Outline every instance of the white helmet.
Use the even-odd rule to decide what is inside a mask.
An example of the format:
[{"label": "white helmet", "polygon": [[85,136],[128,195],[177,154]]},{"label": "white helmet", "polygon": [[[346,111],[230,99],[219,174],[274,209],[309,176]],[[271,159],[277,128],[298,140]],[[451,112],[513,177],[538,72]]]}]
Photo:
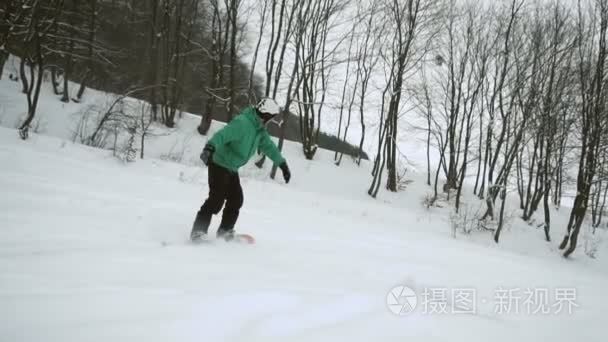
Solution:
[{"label": "white helmet", "polygon": [[279,114],[281,112],[281,108],[280,107],[274,99],[270,98],[263,98],[257,105],[256,107],[258,111],[262,114],[269,114],[274,116]]}]

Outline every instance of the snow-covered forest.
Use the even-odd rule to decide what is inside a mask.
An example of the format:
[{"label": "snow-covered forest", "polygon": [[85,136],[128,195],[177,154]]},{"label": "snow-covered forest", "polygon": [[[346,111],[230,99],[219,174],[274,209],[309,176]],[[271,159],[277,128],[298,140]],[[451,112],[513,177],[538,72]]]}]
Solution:
[{"label": "snow-covered forest", "polygon": [[[7,303],[0,316],[15,325],[0,329],[0,340],[39,340],[46,316],[61,305],[62,292],[69,296],[64,313],[73,319],[53,318],[52,340],[77,340],[68,330],[75,326],[90,339],[196,339],[195,325],[203,324],[210,339],[364,340],[379,337],[472,340],[502,339],[604,340],[600,316],[608,307],[602,293],[608,283],[608,138],[608,0],[43,0],[6,0],[0,4],[0,152],[3,196],[0,202],[0,289]],[[245,200],[237,230],[253,233],[258,241],[254,246],[184,249],[193,216],[207,191],[207,170],[198,157],[209,138],[246,108],[269,96],[280,104],[282,123],[267,127],[291,167],[293,182],[285,185],[271,161],[261,153],[240,170]],[[414,316],[420,324],[397,320],[386,307],[385,295],[397,284],[413,289],[420,303],[428,289],[468,287],[480,298],[473,316],[434,316],[422,311]],[[545,316],[521,312],[500,315],[493,305],[497,289],[575,289],[577,296],[575,313]],[[105,297],[135,305],[96,337],[117,310],[102,302]],[[202,324],[190,315],[236,317],[234,327],[217,317]],[[251,306],[240,315],[226,308],[242,300]],[[154,325],[159,316],[175,324],[165,330]],[[196,308],[183,297],[185,293],[207,309]],[[250,288],[239,296],[230,296],[240,285]],[[563,334],[557,333],[573,320],[575,329]],[[453,312],[457,302],[441,297]],[[145,301],[169,307],[165,313]],[[84,263],[102,267],[98,275]],[[34,301],[48,290],[44,303]],[[87,311],[80,301],[99,309]],[[131,318],[136,327],[124,327]]]},{"label": "snow-covered forest", "polygon": [[[357,1],[209,1],[8,1],[3,5],[0,38],[2,68],[11,53],[21,57],[18,73],[11,76],[21,81],[29,112],[18,129],[25,140],[37,112],[42,80],[48,73],[59,102],[80,101],[88,86],[143,99],[150,103],[138,122],[124,128],[143,134],[152,121],[174,127],[177,114],[186,111],[200,114],[199,133],[206,134],[213,118],[228,122],[243,106],[263,97],[279,98],[299,134],[291,139],[301,142],[304,157],[314,160],[323,121],[336,123],[328,133],[356,144],[350,153],[360,161],[366,145],[374,165],[367,193],[376,198],[380,186],[396,192],[405,187],[408,156],[399,150],[404,136],[422,136],[426,144],[427,183],[434,188],[427,205],[434,205],[441,192],[447,194],[458,213],[463,192],[472,192],[488,204],[480,220],[498,222],[483,227],[494,230],[497,243],[504,224],[504,204],[510,196],[519,200],[522,219],[528,221],[541,210],[546,240],[561,239],[565,257],[574,252],[581,227],[589,214],[593,228],[601,227],[608,192],[605,93],[605,41],[608,24],[608,4],[604,1],[502,1],[483,4],[458,0]],[[570,218],[566,227],[551,227],[551,208],[560,206],[564,196],[573,197]],[[343,153],[336,153],[336,162],[339,166]],[[70,87],[70,80],[81,84]],[[349,130],[361,130],[354,136]]]}]

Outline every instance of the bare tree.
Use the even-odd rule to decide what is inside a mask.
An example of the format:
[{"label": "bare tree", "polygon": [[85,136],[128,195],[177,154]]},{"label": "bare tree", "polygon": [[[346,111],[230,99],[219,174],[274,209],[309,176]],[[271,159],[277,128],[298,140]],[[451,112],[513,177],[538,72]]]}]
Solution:
[{"label": "bare tree", "polygon": [[560,245],[560,249],[565,249],[563,256],[567,257],[573,253],[577,246],[578,236],[588,209],[593,183],[597,173],[600,154],[601,139],[606,123],[606,81],[606,59],[607,55],[606,36],[608,29],[608,0],[597,0],[592,7],[592,13],[588,15],[584,12],[586,8],[579,2],[577,25],[577,72],[579,77],[580,97],[581,105],[578,125],[580,130],[580,156],[576,186],[577,190],[564,239]]},{"label": "bare tree", "polygon": [[398,120],[401,108],[401,99],[404,88],[404,79],[406,72],[416,65],[417,54],[414,52],[416,39],[423,35],[429,23],[435,5],[435,1],[417,0],[398,1],[394,0],[388,0],[384,5],[384,15],[390,35],[387,48],[388,54],[382,54],[382,59],[388,72],[387,84],[384,90],[383,102],[381,110],[381,120],[384,124],[379,131],[379,149],[383,149],[382,153],[378,153],[375,162],[372,183],[368,191],[372,197],[376,197],[382,177],[382,170],[385,164],[388,171],[387,190],[395,192],[398,186],[397,159]]},{"label": "bare tree", "polygon": [[183,91],[182,86],[187,45],[191,40],[198,11],[198,1],[194,0],[181,0],[173,2],[168,0],[164,0],[163,5],[163,17],[161,29],[161,42],[160,49],[161,55],[160,59],[161,73],[160,83],[162,111],[162,122],[168,127],[173,127],[175,123],[175,117],[181,104]]},{"label": "bare tree", "polygon": [[[264,97],[269,97],[271,93],[273,74],[274,74],[278,48],[281,41],[281,36],[286,33],[283,30],[283,26],[286,20],[285,13],[287,4],[286,0],[271,0],[270,26],[271,24],[270,40],[266,54],[265,73],[266,75]],[[277,6],[281,7],[277,15]],[[293,5],[292,10],[298,7]],[[280,73],[280,69],[275,71]],[[288,31],[290,28],[288,25]]]},{"label": "bare tree", "polygon": [[[301,42],[305,37],[305,33],[311,9],[311,2],[297,1],[293,3],[292,11],[290,15],[290,20],[289,31],[293,33],[293,38],[291,34],[285,35],[284,42],[281,54],[280,64],[283,64],[283,58],[288,39],[292,38],[292,42],[295,47],[294,58],[294,63],[292,68],[286,93],[286,98],[284,106],[282,108],[282,117],[283,117],[278,145],[279,150],[282,150],[285,138],[285,132],[292,102],[293,102],[293,95],[300,87],[302,82],[302,78],[298,77],[298,71],[300,67],[301,57],[302,52],[301,47]],[[277,170],[277,166],[273,165],[270,176],[274,180]],[[275,92],[278,85],[279,74],[275,74]],[[291,25],[293,22],[293,28]]]},{"label": "bare tree", "polygon": [[[460,200],[468,167],[470,147],[473,129],[473,117],[478,116],[481,120],[485,109],[483,105],[482,96],[489,66],[490,49],[493,45],[495,41],[490,40],[482,33],[487,29],[487,25],[478,22],[479,14],[475,7],[470,6],[465,9],[466,24],[464,26],[464,36],[462,40],[467,45],[471,45],[469,53],[465,51],[464,56],[466,65],[464,66],[466,77],[466,84],[464,90],[458,90],[458,94],[464,94],[462,101],[462,121],[458,130],[457,151],[457,157],[455,161],[458,168],[457,176],[458,178],[456,200],[455,206],[457,213],[460,205]],[[463,135],[465,136],[464,141],[464,146],[461,145]],[[482,155],[478,155],[479,160]],[[453,131],[450,137],[454,135]],[[459,158],[462,153],[462,159]],[[447,177],[449,186],[449,177]]]},{"label": "bare tree", "polygon": [[[293,37],[297,22],[297,13],[307,7],[307,4],[297,1],[291,1],[281,0],[279,13],[277,17],[277,0],[272,0],[270,17],[271,33],[267,51],[265,66],[265,86],[264,97],[276,98],[279,87],[279,83],[283,74],[284,60],[288,45]],[[279,140],[279,148],[282,149],[284,136],[284,129],[290,114],[289,107],[291,103],[291,90],[289,90],[284,108],[283,118]],[[296,55],[292,60],[299,65],[299,60],[300,48],[296,45]],[[262,156],[262,157],[256,164],[260,169],[263,165],[267,156]],[[276,168],[274,165],[270,175],[273,179],[276,172]],[[292,74],[289,84],[293,86],[293,78],[297,76]],[[309,13],[299,13],[307,16]]]},{"label": "bare tree", "polygon": [[226,103],[227,99],[222,95],[225,93],[224,80],[224,67],[223,62],[227,52],[228,38],[229,36],[226,28],[229,24],[226,12],[222,7],[219,0],[210,0],[211,13],[211,25],[210,29],[211,33],[210,64],[209,62],[210,74],[208,84],[205,89],[206,100],[201,118],[201,122],[197,129],[200,134],[206,134],[210,127],[212,120],[216,102]]},{"label": "bare tree", "polygon": [[307,159],[312,159],[317,151],[317,142],[320,130],[322,112],[325,102],[329,75],[334,62],[335,51],[340,44],[341,40],[332,47],[327,45],[329,33],[335,26],[335,21],[339,20],[338,16],[344,8],[345,2],[338,0],[324,0],[320,1],[312,1],[309,19],[304,32],[306,38],[300,41],[301,58],[298,76],[302,81],[302,87],[296,94],[299,110],[299,122],[303,153]]},{"label": "bare tree", "polygon": [[272,0],[258,0],[256,7],[261,8],[260,15],[260,20],[258,36],[257,42],[255,47],[251,64],[250,69],[249,81],[248,86],[248,92],[249,102],[257,103],[257,99],[253,87],[256,64],[258,58],[260,46],[264,35],[264,30],[266,27],[268,2]]},{"label": "bare tree", "polygon": [[[499,151],[499,147],[503,147],[503,162],[498,171],[495,190],[488,189],[487,201],[494,201],[500,193],[501,205],[497,228],[493,239],[498,242],[502,230],[504,226],[504,214],[506,202],[508,184],[513,164],[523,144],[524,135],[528,124],[533,116],[540,97],[540,89],[541,75],[540,70],[542,65],[543,45],[542,27],[536,24],[526,39],[521,39],[523,34],[522,29],[525,25],[517,25],[512,27],[520,38],[513,43],[514,80],[508,84],[510,95],[507,106],[499,105],[499,110],[502,121],[502,139],[498,141],[496,153]],[[488,206],[487,215],[489,215],[494,203]],[[499,103],[503,103],[503,96],[500,96]]]},{"label": "bare tree", "polygon": [[[505,103],[505,91],[508,76],[513,64],[512,57],[513,33],[514,28],[524,2],[523,0],[511,0],[509,7],[509,12],[506,18],[499,17],[499,24],[497,28],[497,36],[501,38],[499,50],[493,57],[492,64],[494,72],[491,90],[487,92],[486,98],[488,115],[489,116],[486,129],[486,139],[484,153],[484,164],[482,174],[482,181],[479,192],[480,196],[485,196],[485,191],[486,177],[492,192],[493,199],[498,193],[499,187],[494,186],[494,170],[498,161],[499,152],[504,142],[506,131],[506,124],[501,125],[501,129],[494,149],[494,143],[493,143],[495,126],[497,125],[497,112],[501,113],[501,117],[506,117],[508,112],[508,108],[512,108],[515,102]],[[493,212],[489,211],[486,213],[493,217]]]},{"label": "bare tree", "polygon": [[237,67],[237,41],[238,27],[237,23],[239,11],[241,4],[241,0],[225,0],[228,11],[228,21],[230,24],[230,29],[226,31],[230,33],[230,58],[229,81],[229,90],[227,108],[227,121],[230,121],[237,111],[235,105],[237,92],[238,92],[236,79]]},{"label": "bare tree", "polygon": [[159,76],[159,56],[160,54],[159,49],[161,34],[158,28],[160,20],[159,18],[160,6],[160,0],[151,0],[149,3],[149,14],[148,18],[149,22],[149,42],[148,49],[149,63],[146,72],[148,76],[147,84],[152,85],[149,90],[150,94],[148,99],[151,105],[151,112],[154,121],[158,120],[158,100],[157,96],[158,92]]},{"label": "bare tree", "polygon": [[[345,107],[347,98],[346,97],[350,78],[351,64],[353,57],[353,50],[354,42],[356,35],[356,26],[359,25],[357,16],[354,21],[354,25],[350,31],[348,41],[348,51],[346,59],[346,70],[344,75],[344,79],[341,98],[340,105],[338,128],[337,136],[340,137],[342,134],[342,125]],[[338,151],[335,151],[334,156],[335,165],[339,165],[342,156],[338,157],[339,153]],[[360,7],[358,7],[358,12],[360,11]]]},{"label": "bare tree", "polygon": [[56,23],[63,9],[63,1],[59,0],[48,1],[32,0],[23,0],[18,2],[16,6],[18,10],[9,18],[9,27],[13,28],[14,32],[11,36],[12,43],[16,46],[13,50],[19,51],[21,56],[20,71],[21,78],[28,105],[28,111],[27,116],[18,129],[22,139],[27,139],[30,126],[36,114],[45,66],[48,55],[51,49],[48,35],[50,30]]},{"label": "bare tree", "polygon": [[[350,127],[353,110],[354,104],[355,106],[356,95],[361,82],[360,81],[361,74],[358,70],[355,74],[354,84],[351,90],[350,88],[351,93],[349,96],[347,107],[347,117],[344,131],[343,135],[342,140],[346,142],[347,140],[348,132]],[[336,160],[336,165],[340,165],[342,158],[344,154],[342,151],[339,155],[337,162]],[[341,107],[341,116],[343,110]],[[359,53],[356,54],[359,55]]]},{"label": "bare tree", "polygon": [[86,70],[80,82],[80,86],[75,99],[76,102],[80,102],[84,93],[85,92],[88,80],[92,77],[94,61],[94,55],[96,42],[97,22],[97,0],[90,0],[88,1],[90,8],[89,16],[88,37],[88,46],[86,66]]},{"label": "bare tree", "polygon": [[63,56],[64,63],[63,72],[63,85],[61,102],[70,102],[69,87],[69,78],[72,77],[72,71],[74,62],[75,46],[75,42],[77,38],[78,29],[77,28],[77,23],[80,19],[81,4],[79,0],[68,0],[67,9],[62,13],[66,21],[62,23],[67,27],[61,31],[66,31],[65,35],[64,44],[65,44]]},{"label": "bare tree", "polygon": [[380,0],[371,0],[367,21],[365,27],[364,40],[359,50],[357,61],[357,70],[358,78],[361,83],[359,93],[359,115],[361,130],[361,137],[359,142],[357,164],[360,165],[363,154],[363,147],[366,133],[365,116],[367,95],[371,78],[379,61],[379,54],[377,50],[379,44],[383,26],[377,24],[377,14]]},{"label": "bare tree", "polygon": [[[567,10],[559,4],[554,4],[548,10],[551,14],[543,25],[547,34],[547,56],[542,69],[545,76],[541,86],[543,94],[542,100],[538,104],[540,117],[538,121],[537,132],[534,136],[539,138],[544,149],[539,152],[541,157],[537,166],[537,175],[536,190],[530,197],[531,191],[527,192],[528,198],[526,202],[532,205],[524,205],[524,219],[530,218],[538,204],[540,195],[543,201],[544,229],[546,241],[550,241],[550,229],[551,219],[549,198],[552,187],[551,182],[556,176],[556,171],[562,167],[563,159],[558,157],[559,147],[555,139],[559,139],[558,132],[559,125],[565,125],[562,121],[567,120],[572,116],[570,96],[574,90],[570,85],[574,83],[569,81],[571,73],[574,49],[573,48],[574,37],[568,34],[572,29]],[[561,137],[565,140],[566,136]]]},{"label": "bare tree", "polygon": [[[95,64],[100,65],[108,64],[104,55],[111,51],[108,47],[102,45],[96,40],[97,22],[97,0],[64,0],[64,9],[47,34],[50,43],[46,45],[45,51],[48,55],[49,65],[53,90],[56,95],[61,95],[60,102],[79,101],[85,90],[87,79],[91,74]],[[82,83],[76,95],[72,98],[70,94],[70,86],[69,81],[73,81],[79,77]],[[62,76],[62,81],[58,82],[58,76]]]},{"label": "bare tree", "polygon": [[[369,83],[379,59],[378,47],[380,39],[381,25],[376,22],[378,8],[381,1],[375,0],[371,0],[367,7],[363,7],[363,3],[358,4],[358,13],[354,20],[355,23],[351,31],[349,41],[349,47],[347,59],[347,70],[342,92],[342,98],[340,106],[338,137],[340,137],[347,92],[348,89],[351,93],[348,108],[348,117],[344,134],[342,140],[346,142],[354,104],[357,103],[359,114],[359,121],[361,128],[361,138],[359,142],[359,148],[357,162],[359,165],[363,152],[363,145],[366,133],[365,116],[366,104],[369,87]],[[356,67],[354,85],[349,89],[348,86],[350,79],[350,66],[353,59]],[[336,150],[335,156],[336,164],[339,165],[345,152],[338,153]],[[355,37],[357,38],[355,55],[352,53]],[[357,28],[361,26],[362,21],[364,24],[359,34]]]}]

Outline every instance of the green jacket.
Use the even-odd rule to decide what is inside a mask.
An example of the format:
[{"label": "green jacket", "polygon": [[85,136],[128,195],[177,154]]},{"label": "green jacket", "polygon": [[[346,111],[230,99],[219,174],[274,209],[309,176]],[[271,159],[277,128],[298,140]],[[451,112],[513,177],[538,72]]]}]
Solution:
[{"label": "green jacket", "polygon": [[240,167],[246,164],[256,151],[259,149],[277,165],[282,164],[285,160],[276,146],[272,141],[265,127],[256,112],[255,108],[250,106],[246,108],[226,126],[214,134],[214,136],[207,142],[215,148],[212,158],[212,162],[236,173]]}]

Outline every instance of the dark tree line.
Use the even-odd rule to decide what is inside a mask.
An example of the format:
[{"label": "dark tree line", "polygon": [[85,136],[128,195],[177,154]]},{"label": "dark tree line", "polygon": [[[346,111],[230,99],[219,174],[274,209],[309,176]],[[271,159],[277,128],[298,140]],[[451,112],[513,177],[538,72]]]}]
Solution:
[{"label": "dark tree line", "polygon": [[[58,1],[12,0],[3,3],[0,14],[0,67],[3,67],[9,53],[22,58],[21,78],[31,103],[30,111],[34,116],[37,93],[37,72],[50,74],[54,90],[62,102],[79,101],[88,86],[116,93],[122,93],[135,89],[146,89],[133,94],[151,103],[151,118],[170,127],[174,126],[176,116],[182,111],[200,112],[202,107],[219,118],[221,113],[228,113],[228,120],[247,100],[239,96],[242,89],[259,88],[260,84],[248,85],[245,79],[237,76],[248,69],[237,57],[242,23],[237,20],[240,1],[230,0],[226,2],[193,0],[136,0],[130,1],[65,0]],[[71,89],[70,81],[81,83],[79,89]],[[22,126],[26,128],[32,121],[27,119]],[[25,73],[26,65],[31,71]]]},{"label": "dark tree line", "polygon": [[[274,134],[298,141],[310,141],[309,135],[322,147],[365,157],[365,153],[318,130],[319,119],[312,130],[299,129],[299,120],[288,120],[296,111],[292,104],[306,79],[298,76],[304,68],[292,68],[288,51],[297,44],[313,42],[308,38],[323,36],[322,28],[329,28],[329,18],[321,14],[324,8],[338,5],[331,1],[318,8],[313,17],[312,7],[316,2],[305,3],[287,0],[260,0],[258,11],[264,18],[260,27],[246,27],[248,13],[243,0],[58,0],[54,1],[10,0],[0,4],[0,69],[4,65],[10,53],[22,58],[20,79],[28,101],[30,115],[22,124],[23,136],[27,136],[27,131],[36,113],[38,94],[44,78],[49,77],[54,92],[62,102],[80,101],[89,87],[118,94],[127,93],[150,103],[149,111],[150,119],[172,128],[182,111],[202,114],[198,132],[206,135],[212,120],[229,121],[243,106],[257,102],[261,96],[275,97],[287,87],[290,95],[285,103],[285,125],[279,130],[271,129]],[[243,36],[247,29],[260,32],[254,54],[256,59],[259,50],[267,50],[264,70],[265,78],[255,77],[255,58],[252,63],[242,60],[243,51],[249,47]],[[328,70],[318,67],[319,60],[313,60],[307,67],[313,66],[323,74]],[[271,38],[269,44],[260,49],[262,36]],[[311,18],[317,21],[317,31],[311,32]],[[288,87],[280,82],[286,78],[293,80]],[[76,90],[73,81],[80,84]]]}]

